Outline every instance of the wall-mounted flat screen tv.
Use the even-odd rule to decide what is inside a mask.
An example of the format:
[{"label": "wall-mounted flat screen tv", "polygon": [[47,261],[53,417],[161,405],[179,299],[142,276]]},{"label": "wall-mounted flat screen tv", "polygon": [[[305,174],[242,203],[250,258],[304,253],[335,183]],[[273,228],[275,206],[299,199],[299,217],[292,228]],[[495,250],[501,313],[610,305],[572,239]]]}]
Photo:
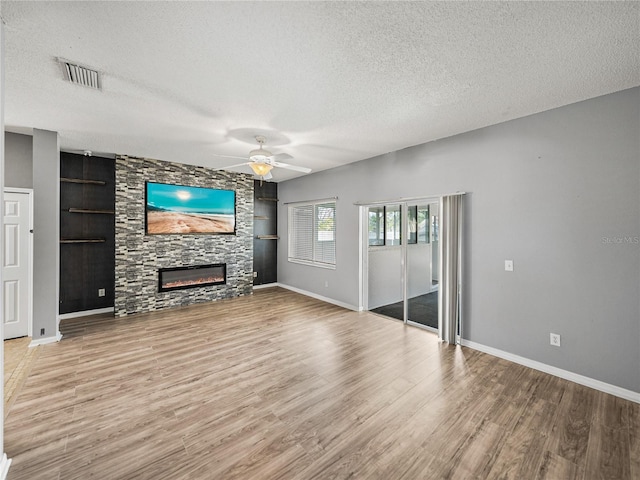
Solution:
[{"label": "wall-mounted flat screen tv", "polygon": [[218,189],[146,182],[146,234],[235,234],[235,191]]}]

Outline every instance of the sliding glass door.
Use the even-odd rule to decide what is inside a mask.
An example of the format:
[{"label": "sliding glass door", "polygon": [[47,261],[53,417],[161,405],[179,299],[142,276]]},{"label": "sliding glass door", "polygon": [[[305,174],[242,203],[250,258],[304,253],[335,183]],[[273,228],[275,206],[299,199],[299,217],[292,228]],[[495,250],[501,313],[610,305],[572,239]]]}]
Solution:
[{"label": "sliding glass door", "polygon": [[404,305],[403,258],[401,204],[396,204],[370,206],[367,210],[368,230],[367,250],[368,254],[368,310],[393,318],[404,321],[405,316]]},{"label": "sliding glass door", "polygon": [[420,201],[392,203],[366,206],[364,214],[366,220],[367,234],[366,246],[367,252],[367,310],[430,329],[438,329],[438,301],[437,284],[434,288],[433,271],[438,265],[433,265],[431,212],[437,212],[438,201],[425,199]]},{"label": "sliding glass door", "polygon": [[434,289],[432,272],[438,268],[437,264],[433,265],[433,245],[431,235],[430,211],[437,210],[437,203],[425,203],[407,204],[408,238],[406,247],[407,317],[407,322],[438,330],[438,297],[437,284]]}]

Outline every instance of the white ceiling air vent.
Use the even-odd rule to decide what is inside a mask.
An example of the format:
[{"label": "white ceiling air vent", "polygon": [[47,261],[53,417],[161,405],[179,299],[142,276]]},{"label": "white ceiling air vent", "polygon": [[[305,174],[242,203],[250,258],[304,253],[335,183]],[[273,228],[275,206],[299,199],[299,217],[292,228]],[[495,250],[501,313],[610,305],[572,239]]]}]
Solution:
[{"label": "white ceiling air vent", "polygon": [[72,83],[75,84],[97,89],[101,88],[100,76],[98,71],[85,66],[67,61],[63,59],[59,59],[64,71],[65,78]]}]

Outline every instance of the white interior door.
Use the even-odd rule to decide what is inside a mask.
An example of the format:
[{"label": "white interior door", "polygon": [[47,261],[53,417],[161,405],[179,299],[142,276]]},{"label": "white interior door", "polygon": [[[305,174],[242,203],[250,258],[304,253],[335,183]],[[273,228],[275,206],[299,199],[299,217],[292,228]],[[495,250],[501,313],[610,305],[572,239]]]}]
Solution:
[{"label": "white interior door", "polygon": [[4,314],[4,335],[5,339],[27,336],[29,332],[30,314],[30,277],[31,273],[30,256],[30,237],[31,219],[30,194],[26,192],[4,191],[4,236],[3,267],[3,283],[2,287]]}]

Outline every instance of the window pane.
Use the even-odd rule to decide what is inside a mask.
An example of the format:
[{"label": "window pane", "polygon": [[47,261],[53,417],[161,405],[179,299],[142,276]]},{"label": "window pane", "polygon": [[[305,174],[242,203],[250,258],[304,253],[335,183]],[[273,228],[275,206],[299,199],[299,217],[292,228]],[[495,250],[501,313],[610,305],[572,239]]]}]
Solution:
[{"label": "window pane", "polygon": [[418,206],[408,206],[408,244],[417,244],[417,216]]},{"label": "window pane", "polygon": [[436,243],[439,239],[439,230],[438,219],[438,215],[431,215],[432,220],[431,224],[432,234],[432,241]]},{"label": "window pane", "polygon": [[386,207],[386,245],[401,245],[401,220],[400,205],[395,205]]},{"label": "window pane", "polygon": [[314,203],[293,205],[289,207],[288,256],[289,261],[334,268],[336,260],[335,242],[336,230],[335,226],[336,202]]},{"label": "window pane", "polygon": [[369,222],[369,230],[368,237],[370,246],[380,246],[384,245],[384,206],[378,207],[370,207],[368,212]]},{"label": "window pane", "polygon": [[292,206],[291,222],[290,249],[289,257],[302,260],[313,260],[313,255],[312,239],[313,231],[313,205]]},{"label": "window pane", "polygon": [[335,203],[328,203],[324,204],[319,204],[315,206],[316,218],[316,229],[314,251],[314,260],[322,263],[335,264]]},{"label": "window pane", "polygon": [[430,243],[429,226],[429,205],[422,205],[417,207],[417,239],[418,243]]}]

